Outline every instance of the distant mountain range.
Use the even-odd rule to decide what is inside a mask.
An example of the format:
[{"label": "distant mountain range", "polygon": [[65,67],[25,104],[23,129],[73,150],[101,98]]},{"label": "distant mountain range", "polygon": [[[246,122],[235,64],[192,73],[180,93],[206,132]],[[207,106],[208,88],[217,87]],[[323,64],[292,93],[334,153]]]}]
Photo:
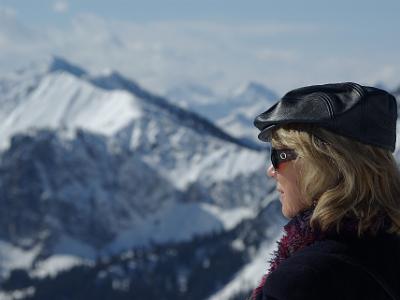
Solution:
[{"label": "distant mountain range", "polygon": [[253,124],[254,117],[264,111],[279,99],[278,94],[259,83],[251,82],[246,85],[240,87],[229,95],[217,95],[210,89],[199,85],[191,84],[184,85],[176,88],[171,88],[167,93],[167,97],[180,106],[190,109],[204,116],[224,130],[236,137],[244,140],[253,142],[257,144],[261,144],[257,139],[257,132]]},{"label": "distant mountain range", "polygon": [[[79,265],[93,264],[98,258],[118,255],[122,252],[143,247],[147,249],[167,243],[189,242],[196,236],[203,236],[230,231],[246,220],[251,220],[277,196],[269,196],[275,185],[265,175],[267,157],[263,147],[255,142],[234,137],[198,113],[180,107],[142,88],[133,81],[116,72],[100,75],[93,75],[61,58],[54,58],[47,63],[35,65],[11,74],[0,79],[0,190],[0,274],[5,280],[13,270],[22,268],[34,279]],[[270,238],[278,233],[269,231]]]},{"label": "distant mountain range", "polygon": [[94,75],[60,57],[56,57],[46,62],[35,64],[0,78],[0,238],[0,299],[10,299],[17,294],[20,299],[59,299],[68,294],[70,299],[200,299],[219,300],[238,299],[250,291],[265,270],[265,265],[284,222],[275,190],[275,183],[265,176],[268,159],[264,145],[256,141],[257,132],[252,123],[254,116],[263,111],[279,97],[265,86],[252,82],[221,98],[208,88],[193,84],[173,89],[164,97],[142,88],[139,84],[117,72]]}]

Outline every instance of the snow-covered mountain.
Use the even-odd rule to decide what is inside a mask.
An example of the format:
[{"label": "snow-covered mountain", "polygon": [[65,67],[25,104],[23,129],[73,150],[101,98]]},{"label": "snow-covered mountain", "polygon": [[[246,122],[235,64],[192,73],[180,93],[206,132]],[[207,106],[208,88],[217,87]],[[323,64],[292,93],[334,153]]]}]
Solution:
[{"label": "snow-covered mountain", "polygon": [[285,221],[280,215],[280,205],[276,201],[270,203],[253,218],[244,220],[233,229],[207,236],[198,236],[189,242],[169,243],[148,249],[138,248],[123,252],[117,255],[88,264],[80,264],[71,269],[50,277],[36,277],[23,270],[16,270],[1,284],[3,292],[0,296],[6,297],[18,293],[21,299],[57,299],[67,295],[72,299],[96,299],[100,300],[119,299],[169,299],[218,300],[245,299],[249,293],[258,283],[262,274],[266,272],[268,256],[276,246],[274,242],[281,234],[280,229]]},{"label": "snow-covered mountain", "polygon": [[279,99],[278,95],[274,92],[261,84],[254,82],[250,82],[249,84],[240,88],[233,93],[232,96],[228,99],[224,108],[228,113],[227,113],[216,120],[217,124],[231,134],[240,138],[259,142],[257,139],[257,131],[254,133],[254,125],[253,123],[255,116],[263,112]]},{"label": "snow-covered mountain", "polygon": [[[213,146],[213,157],[228,157],[239,149],[258,150],[255,146],[248,145],[224,132],[205,119],[196,114],[172,105],[162,98],[152,94],[142,89],[135,83],[124,78],[117,73],[112,73],[106,76],[89,78],[85,73],[65,62],[61,64],[57,58],[50,66],[49,72],[44,74],[36,86],[31,86],[21,89],[18,85],[13,89],[8,89],[3,104],[12,108],[3,113],[3,121],[0,125],[2,147],[6,147],[10,137],[17,132],[23,132],[28,128],[62,128],[69,131],[81,128],[110,137],[114,143],[141,153],[146,161],[154,165],[162,172],[168,172],[168,176],[174,175],[169,172],[177,172],[182,182],[176,183],[183,187],[190,183],[192,174],[202,174],[208,178],[227,172],[217,172],[213,175],[205,173],[203,168],[207,168],[208,159],[203,163],[207,165],[198,164],[200,168],[191,170],[180,168],[180,163],[189,160],[198,159],[199,153],[204,156],[208,147]],[[20,90],[24,100],[22,105],[16,105],[14,99],[8,95],[13,95],[15,89]],[[229,147],[218,147],[218,143],[209,143],[208,140],[228,142]],[[230,168],[238,175],[241,171],[241,164],[236,164]],[[249,157],[259,157],[259,151],[248,151]],[[162,156],[163,160],[160,165],[158,159]]]},{"label": "snow-covered mountain", "polygon": [[0,126],[1,155],[0,166],[0,203],[1,209],[0,250],[2,275],[17,267],[28,268],[35,274],[39,274],[55,261],[71,264],[84,260],[93,261],[97,256],[115,254],[125,249],[159,243],[188,240],[197,235],[232,229],[244,219],[254,217],[259,207],[265,207],[270,200],[267,196],[273,188],[273,183],[267,180],[265,174],[266,155],[258,147],[235,138],[220,129],[199,115],[172,104],[165,99],[143,89],[136,83],[115,72],[104,75],[94,76],[62,59],[56,57],[50,63],[23,70],[0,79],[0,115],[2,119]]},{"label": "snow-covered mountain", "polygon": [[[72,298],[121,299],[145,295],[149,298],[227,300],[244,296],[253,288],[266,269],[268,256],[273,249],[283,223],[274,183],[265,176],[267,156],[257,143],[236,138],[224,129],[236,134],[243,131],[255,116],[276,100],[276,95],[260,85],[252,83],[236,91],[219,103],[213,104],[213,92],[200,86],[191,86],[195,100],[206,116],[190,111],[144,89],[135,82],[116,72],[94,75],[60,58],[55,58],[45,64],[33,65],[0,79],[0,220],[0,299],[11,299],[14,294],[21,299],[54,299],[69,290]],[[210,122],[211,117],[217,117],[218,127]]]},{"label": "snow-covered mountain", "polygon": [[256,144],[261,144],[257,139],[257,134],[254,128],[253,121],[255,116],[264,111],[280,98],[274,91],[259,83],[255,82],[251,82],[246,85],[241,86],[229,95],[217,95],[211,90],[199,85],[189,84],[179,87],[171,88],[167,93],[167,97],[176,103],[182,106],[193,110],[204,116],[232,135],[243,140],[251,141]]}]

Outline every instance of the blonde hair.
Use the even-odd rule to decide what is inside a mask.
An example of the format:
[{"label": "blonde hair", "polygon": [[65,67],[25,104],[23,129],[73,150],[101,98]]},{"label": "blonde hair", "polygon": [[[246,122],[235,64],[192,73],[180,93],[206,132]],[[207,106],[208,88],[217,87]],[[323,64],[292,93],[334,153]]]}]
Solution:
[{"label": "blonde hair", "polygon": [[346,217],[355,218],[358,222],[357,230],[359,236],[367,233],[375,235],[379,228],[379,221],[386,217],[390,224],[386,232],[400,234],[400,174],[395,160],[391,152],[382,148],[364,144],[353,139],[338,135],[322,128],[304,124],[290,124],[279,128],[272,133],[271,142],[274,147],[281,147],[294,149],[298,154],[297,160],[300,165],[299,185],[303,198],[311,208],[314,202],[315,208],[309,222],[313,228],[318,228],[323,231],[333,228],[340,232],[341,221]]}]

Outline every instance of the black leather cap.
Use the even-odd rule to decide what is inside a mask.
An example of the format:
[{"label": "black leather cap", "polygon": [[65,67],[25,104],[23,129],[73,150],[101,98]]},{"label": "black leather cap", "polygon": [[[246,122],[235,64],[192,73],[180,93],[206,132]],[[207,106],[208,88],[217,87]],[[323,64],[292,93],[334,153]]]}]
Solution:
[{"label": "black leather cap", "polygon": [[275,104],[266,111],[255,118],[254,125],[261,131],[257,138],[263,141],[270,142],[270,134],[273,129],[280,125],[292,123],[303,123],[314,124],[344,136],[355,139],[363,143],[381,147],[393,151],[395,150],[396,136],[397,106],[395,97],[389,93],[383,90],[350,82],[302,87],[291,91],[286,94]]}]

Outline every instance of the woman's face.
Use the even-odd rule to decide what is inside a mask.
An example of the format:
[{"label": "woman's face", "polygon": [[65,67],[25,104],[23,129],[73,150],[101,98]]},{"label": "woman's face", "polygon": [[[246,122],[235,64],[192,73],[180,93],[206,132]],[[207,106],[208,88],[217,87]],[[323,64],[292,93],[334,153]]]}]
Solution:
[{"label": "woman's face", "polygon": [[291,218],[306,208],[307,206],[302,198],[298,182],[299,175],[300,173],[299,168],[298,161],[294,160],[280,163],[278,170],[275,170],[271,163],[267,171],[267,175],[275,179],[277,183],[277,189],[280,194],[280,200],[282,204],[282,211],[283,215],[287,218]]}]

